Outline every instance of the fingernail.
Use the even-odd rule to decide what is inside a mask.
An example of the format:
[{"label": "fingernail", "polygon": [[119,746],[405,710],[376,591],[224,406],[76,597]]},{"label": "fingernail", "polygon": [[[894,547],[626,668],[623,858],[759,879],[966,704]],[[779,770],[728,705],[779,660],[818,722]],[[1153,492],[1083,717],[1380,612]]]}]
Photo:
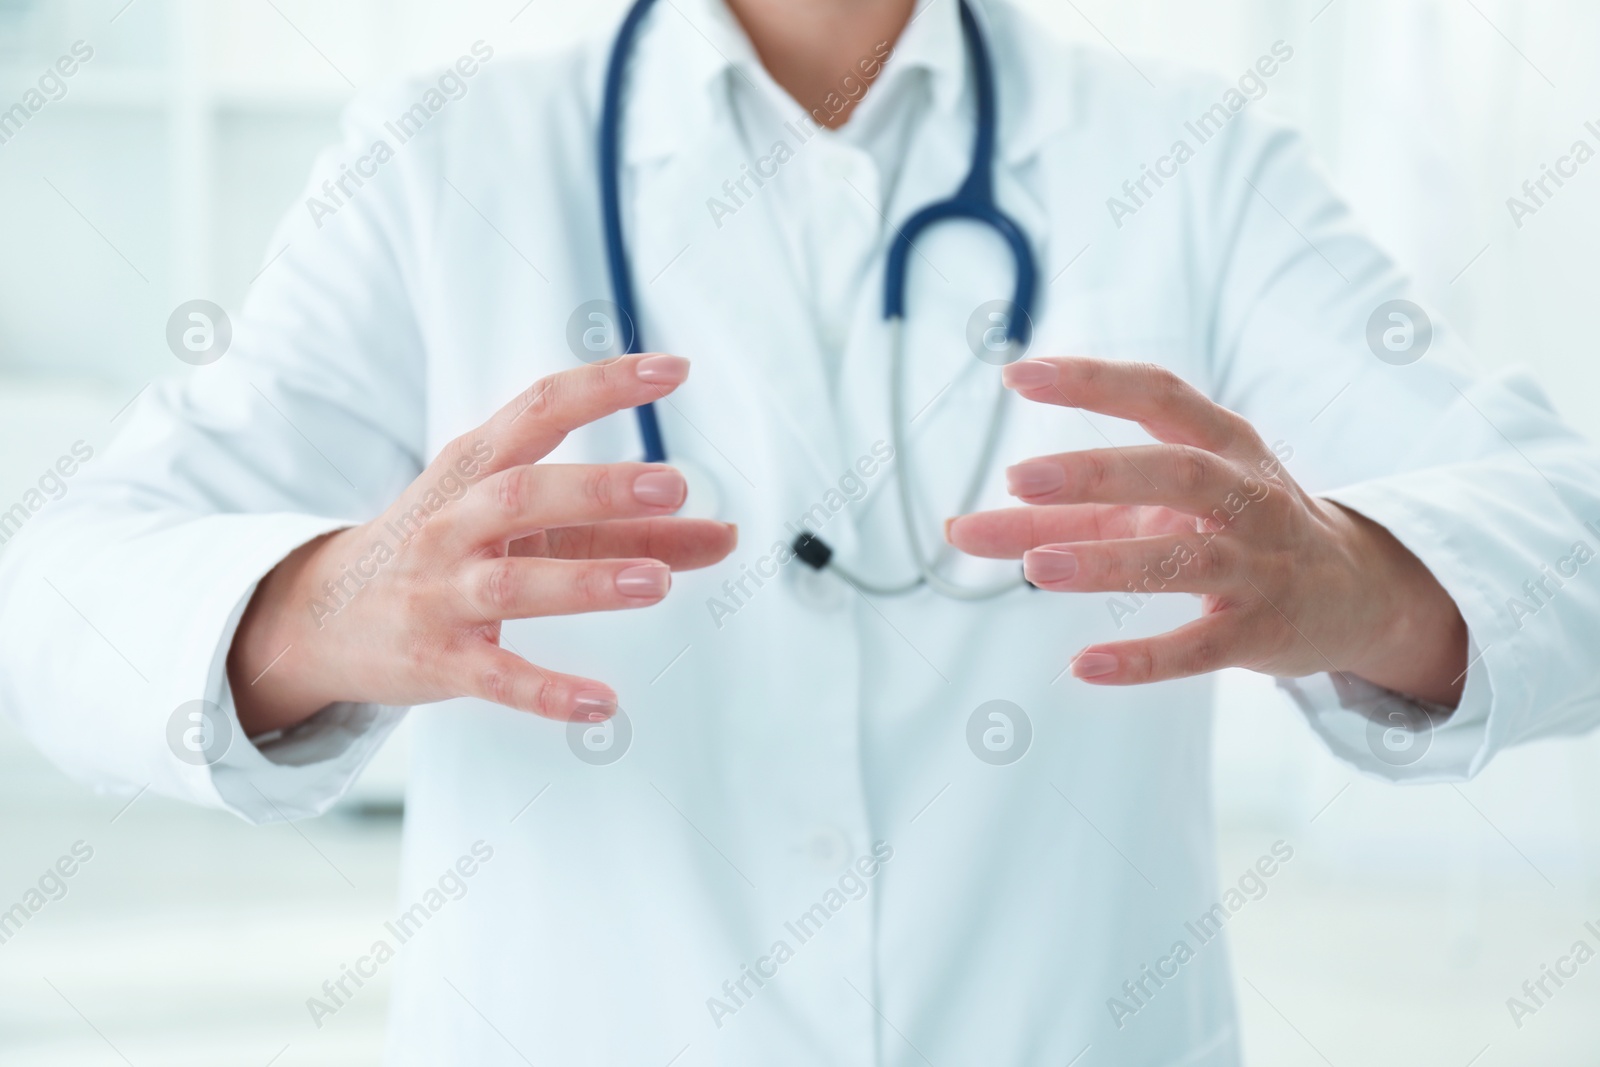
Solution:
[{"label": "fingernail", "polygon": [[944,538],[948,544],[953,544],[953,526],[959,517],[953,517],[945,519],[943,528]]},{"label": "fingernail", "polygon": [[1025,497],[1038,496],[1057,491],[1066,485],[1066,474],[1058,465],[1042,461],[1029,461],[1009,467],[1006,472],[1009,492],[1014,496]]},{"label": "fingernail", "polygon": [[1118,668],[1116,657],[1108,653],[1086,652],[1079,655],[1072,663],[1072,669],[1075,676],[1082,679],[1101,677],[1112,673]]},{"label": "fingernail", "polygon": [[1041,360],[1024,360],[1003,367],[1002,376],[1003,384],[1009,388],[1029,388],[1053,384],[1057,379],[1057,369],[1055,365]]},{"label": "fingernail", "polygon": [[636,366],[636,373],[639,379],[647,383],[665,385],[675,385],[685,381],[689,372],[689,362],[686,358],[669,355],[652,355],[641,360]]},{"label": "fingernail", "polygon": [[573,720],[595,722],[610,718],[616,713],[617,705],[614,695],[604,690],[584,690],[576,694]]},{"label": "fingernail", "polygon": [[617,572],[614,580],[617,591],[624,596],[655,599],[664,596],[670,587],[670,569],[664,564],[655,562],[632,565]]},{"label": "fingernail", "polygon": [[1072,578],[1078,572],[1078,560],[1073,552],[1051,547],[1046,547],[1027,551],[1023,559],[1025,577],[1034,583],[1064,581]]},{"label": "fingernail", "polygon": [[659,470],[642,473],[633,482],[633,490],[636,500],[640,503],[652,506],[678,507],[684,502],[687,490],[683,476],[675,470]]}]

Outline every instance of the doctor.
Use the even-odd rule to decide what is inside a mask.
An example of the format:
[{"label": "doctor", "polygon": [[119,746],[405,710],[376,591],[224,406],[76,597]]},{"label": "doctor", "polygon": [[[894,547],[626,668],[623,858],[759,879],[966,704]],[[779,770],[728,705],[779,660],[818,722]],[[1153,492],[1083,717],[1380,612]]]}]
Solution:
[{"label": "doctor", "polygon": [[[1587,654],[1600,630],[1600,592],[1585,563],[1600,519],[1600,455],[1560,424],[1525,377],[1474,377],[1456,335],[1417,306],[1392,262],[1357,229],[1298,139],[1255,109],[1294,47],[1275,44],[1234,84],[1138,75],[1119,56],[1062,46],[1004,3],[984,3],[966,28],[956,0],[874,3],[678,0],[644,11],[624,60],[615,172],[595,152],[615,35],[527,62],[478,47],[441,79],[364,97],[277,235],[225,358],[140,400],[115,446],[0,556],[0,688],[7,710],[51,757],[87,782],[128,793],[146,787],[265,822],[325,812],[405,715],[414,719],[403,872],[393,923],[352,935],[326,985],[307,991],[304,1041],[316,1041],[380,969],[394,977],[389,1063],[1236,1065],[1240,1055],[1224,929],[1244,878],[1288,877],[1297,842],[1266,842],[1251,873],[1216,869],[1209,798],[1210,672],[1235,664],[1274,675],[1339,757],[1388,779],[1459,780],[1510,743],[1588,728],[1600,714]],[[900,380],[891,389],[884,267],[909,219],[969,178],[981,111],[977,29],[997,88],[992,194],[1038,264],[1028,331],[992,307],[1014,295],[1014,251],[989,228],[954,222],[924,231],[909,252]],[[632,297],[621,302],[607,249],[602,190],[614,173]],[[649,349],[600,360],[580,340],[597,322],[643,338]],[[951,588],[1010,587],[986,599],[865,588],[916,583],[922,557]],[[645,463],[637,407],[649,402],[668,460]],[[795,556],[797,533],[827,544],[828,568]]]}]

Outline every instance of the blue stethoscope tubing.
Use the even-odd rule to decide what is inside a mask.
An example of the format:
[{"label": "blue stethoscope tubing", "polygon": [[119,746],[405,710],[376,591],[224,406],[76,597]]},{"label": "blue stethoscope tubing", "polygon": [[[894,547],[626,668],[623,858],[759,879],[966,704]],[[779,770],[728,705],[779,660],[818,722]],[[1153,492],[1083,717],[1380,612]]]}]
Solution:
[{"label": "blue stethoscope tubing", "polygon": [[[819,538],[803,536],[796,544],[797,553],[816,569],[831,569],[864,591],[885,595],[907,593],[925,585],[944,595],[972,601],[997,596],[1024,584],[1019,578],[981,588],[952,583],[939,573],[947,551],[931,562],[925,558],[916,530],[900,391],[903,363],[903,329],[909,261],[914,239],[939,222],[966,220],[991,228],[1007,243],[1015,265],[1015,291],[1005,328],[1007,343],[1020,352],[1030,340],[1037,277],[1035,260],[1024,230],[997,205],[992,181],[998,122],[993,65],[984,35],[967,0],[958,0],[960,20],[974,78],[976,111],[974,142],[969,172],[953,196],[924,206],[901,226],[887,254],[883,312],[892,329],[893,424],[902,514],[918,574],[907,581],[885,584],[865,580],[843,568]],[[626,355],[643,351],[627,247],[622,228],[620,151],[624,81],[638,30],[656,0],[637,0],[622,21],[612,47],[606,71],[598,135],[598,150],[603,232],[610,283]],[[647,402],[635,409],[646,462],[666,462],[667,455],[655,405]],[[998,396],[978,467],[969,486],[963,511],[973,506],[996,447],[1005,391]]]},{"label": "blue stethoscope tubing", "polygon": [[[620,181],[621,100],[627,63],[640,24],[655,0],[638,0],[624,18],[613,45],[606,73],[599,129],[599,167],[605,249],[614,303],[622,320],[618,325],[625,340],[623,355],[642,352],[628,254],[622,229]],[[666,454],[658,417],[653,402],[635,408],[647,463],[665,462]]]},{"label": "blue stethoscope tubing", "polygon": [[998,121],[994,76],[987,44],[967,0],[959,0],[961,23],[974,75],[976,106],[976,127],[970,171],[952,198],[926,205],[903,224],[888,254],[885,277],[884,319],[904,318],[906,279],[913,239],[932,226],[944,221],[966,219],[993,228],[1008,244],[1015,263],[1015,290],[1012,314],[1007,326],[1007,341],[1024,345],[1028,343],[1036,284],[1036,268],[1033,253],[1023,230],[998,207],[993,189],[993,166]]}]

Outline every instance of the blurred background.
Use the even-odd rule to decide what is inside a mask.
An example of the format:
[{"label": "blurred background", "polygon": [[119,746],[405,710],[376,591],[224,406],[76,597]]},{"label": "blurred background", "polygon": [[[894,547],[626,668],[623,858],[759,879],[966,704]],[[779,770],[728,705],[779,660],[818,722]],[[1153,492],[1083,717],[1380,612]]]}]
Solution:
[{"label": "blurred background", "polygon": [[[0,502],[12,503],[78,439],[103,448],[122,410],[153,377],[184,372],[165,345],[166,319],[179,303],[204,297],[234,312],[266,262],[273,223],[295,203],[315,150],[333,139],[340,108],[358,88],[457,56],[481,38],[503,53],[548,50],[610,23],[621,5],[531,0],[0,0],[0,110],[16,102],[78,40],[94,50],[65,92],[0,142]],[[1460,787],[1397,788],[1359,778],[1328,755],[1269,682],[1236,673],[1225,678],[1215,760],[1223,878],[1231,882],[1276,838],[1292,842],[1297,859],[1231,926],[1247,1052],[1252,1065],[1571,1067],[1600,1063],[1600,962],[1582,969],[1547,1006],[1515,1025],[1505,1001],[1587,934],[1586,920],[1600,929],[1600,738],[1535,745],[1503,755],[1480,779]],[[1600,5],[1574,0],[1024,0],[1063,36],[1115,47],[1159,75],[1162,60],[1235,78],[1280,38],[1296,50],[1261,104],[1302,124],[1371,230],[1414,271],[1427,302],[1468,336],[1484,366],[1531,364],[1566,417],[1591,435],[1600,432],[1600,365],[1593,337],[1600,278],[1600,162],[1579,171],[1539,213],[1516,227],[1505,201],[1581,137],[1600,147],[1600,66]],[[58,900],[0,947],[0,1064],[353,1065],[379,1062],[385,1001],[382,977],[320,1031],[307,1025],[304,1002],[385,919],[393,904],[406,755],[403,731],[338,814],[313,822],[257,828],[153,797],[103,798],[64,779],[0,721],[0,908],[10,907],[77,840],[95,850]]]}]

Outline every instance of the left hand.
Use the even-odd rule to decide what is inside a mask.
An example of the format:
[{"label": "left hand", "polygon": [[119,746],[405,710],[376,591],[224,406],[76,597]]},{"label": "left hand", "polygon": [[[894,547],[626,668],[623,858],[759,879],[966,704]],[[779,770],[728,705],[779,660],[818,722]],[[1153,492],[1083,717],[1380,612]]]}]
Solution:
[{"label": "left hand", "polygon": [[1453,707],[1459,700],[1467,664],[1467,630],[1459,609],[1422,562],[1380,525],[1300,488],[1246,419],[1216,404],[1168,370],[1154,365],[1080,358],[1029,359],[1005,367],[1003,382],[1029,400],[1135,420],[1161,444],[1071,452],[1028,460],[1007,470],[1010,491],[1028,506],[960,516],[946,526],[950,544],[974,556],[1023,559],[1025,576],[1044,591],[1120,593],[1129,611],[1155,592],[1190,592],[1201,596],[1203,617],[1157,637],[1089,645],[1072,662],[1076,677],[1097,684],[1130,685],[1186,677],[1236,665],[1276,676],[1297,677],[1327,671],[1352,674],[1397,692]]}]

